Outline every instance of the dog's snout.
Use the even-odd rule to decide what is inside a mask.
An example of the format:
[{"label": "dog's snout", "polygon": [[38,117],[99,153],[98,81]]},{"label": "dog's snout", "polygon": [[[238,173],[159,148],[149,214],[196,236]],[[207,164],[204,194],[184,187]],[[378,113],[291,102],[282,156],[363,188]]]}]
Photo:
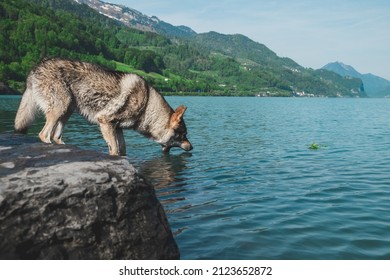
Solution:
[{"label": "dog's snout", "polygon": [[193,147],[189,141],[187,141],[189,140],[185,141],[181,144],[181,148],[186,151],[190,151],[194,148]]}]

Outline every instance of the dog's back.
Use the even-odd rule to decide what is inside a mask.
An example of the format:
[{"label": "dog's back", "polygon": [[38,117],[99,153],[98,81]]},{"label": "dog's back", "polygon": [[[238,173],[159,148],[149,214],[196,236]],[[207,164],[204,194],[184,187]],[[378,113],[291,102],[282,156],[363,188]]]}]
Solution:
[{"label": "dog's back", "polygon": [[93,64],[84,62],[60,59],[46,59],[30,72],[27,81],[27,87],[23,97],[15,124],[16,131],[24,131],[32,121],[36,110],[40,109],[45,113],[49,112],[60,106],[73,111],[76,109],[91,122],[98,123],[97,114],[103,110],[118,110],[130,98],[131,104],[135,108],[128,108],[134,111],[138,110],[144,105],[147,98],[147,86],[145,81],[140,77],[134,74],[112,71]]}]

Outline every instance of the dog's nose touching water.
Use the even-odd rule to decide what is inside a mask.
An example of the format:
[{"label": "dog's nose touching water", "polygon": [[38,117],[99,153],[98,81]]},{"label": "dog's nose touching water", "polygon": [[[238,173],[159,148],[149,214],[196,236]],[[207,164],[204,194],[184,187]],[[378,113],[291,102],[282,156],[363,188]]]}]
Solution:
[{"label": "dog's nose touching water", "polygon": [[184,141],[181,145],[180,149],[181,148],[186,151],[190,151],[194,148],[193,147],[189,141]]},{"label": "dog's nose touching water", "polygon": [[[187,140],[185,141],[183,141],[178,147],[187,152],[193,150],[193,147],[191,143]],[[164,154],[168,154],[170,152],[171,148],[176,147],[174,146],[162,145],[162,151]]]}]

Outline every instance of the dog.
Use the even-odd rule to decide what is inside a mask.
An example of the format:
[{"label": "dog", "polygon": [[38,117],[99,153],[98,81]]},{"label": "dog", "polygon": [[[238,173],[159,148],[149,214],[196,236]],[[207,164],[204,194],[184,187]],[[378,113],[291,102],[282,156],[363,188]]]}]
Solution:
[{"label": "dog", "polygon": [[39,135],[40,140],[45,143],[51,143],[51,139],[58,144],[64,144],[62,137],[64,126],[73,112],[77,111],[90,122],[99,124],[103,136],[109,148],[109,154],[122,156],[126,155],[126,148],[123,133],[123,128],[133,129],[160,144],[164,153],[168,153],[172,147],[179,147],[187,152],[193,148],[187,137],[187,129],[183,117],[186,107],[182,105],[175,110],[171,108],[162,95],[151,86],[141,77],[135,74],[109,70],[97,65],[80,61],[57,58],[49,58],[44,60],[31,70],[27,78],[26,89],[22,97],[15,119],[15,132],[25,134],[29,126],[33,123],[37,111],[40,110],[45,114],[46,122]]}]

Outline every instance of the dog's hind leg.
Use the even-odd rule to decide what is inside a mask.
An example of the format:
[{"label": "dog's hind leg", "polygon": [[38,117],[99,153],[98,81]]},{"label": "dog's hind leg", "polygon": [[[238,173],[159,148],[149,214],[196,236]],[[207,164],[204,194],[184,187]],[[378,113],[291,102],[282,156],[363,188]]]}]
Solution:
[{"label": "dog's hind leg", "polygon": [[67,91],[63,84],[58,80],[51,84],[50,88],[45,88],[41,89],[42,95],[47,97],[40,104],[41,108],[45,113],[46,121],[45,125],[39,134],[40,141],[47,143],[51,143],[51,138],[57,143],[63,143],[61,139],[62,132],[64,124],[68,119],[73,110],[71,94]]},{"label": "dog's hind leg", "polygon": [[116,135],[119,149],[119,153],[121,156],[125,156],[126,154],[126,146],[125,142],[122,128],[118,127],[116,127]]},{"label": "dog's hind leg", "polygon": [[45,126],[43,128],[39,134],[39,137],[42,142],[47,143],[51,143],[51,137],[53,134],[59,120],[62,114],[63,113],[57,110],[51,110],[45,114],[46,120]]},{"label": "dog's hind leg", "polygon": [[101,131],[104,138],[108,146],[110,155],[120,155],[120,151],[117,139],[117,135],[115,126],[110,122],[99,122]]},{"label": "dog's hind leg", "polygon": [[53,131],[52,136],[53,141],[58,144],[66,144],[62,141],[62,137],[63,129],[66,123],[69,119],[72,113],[73,113],[73,109],[69,109],[64,115],[60,117]]}]

